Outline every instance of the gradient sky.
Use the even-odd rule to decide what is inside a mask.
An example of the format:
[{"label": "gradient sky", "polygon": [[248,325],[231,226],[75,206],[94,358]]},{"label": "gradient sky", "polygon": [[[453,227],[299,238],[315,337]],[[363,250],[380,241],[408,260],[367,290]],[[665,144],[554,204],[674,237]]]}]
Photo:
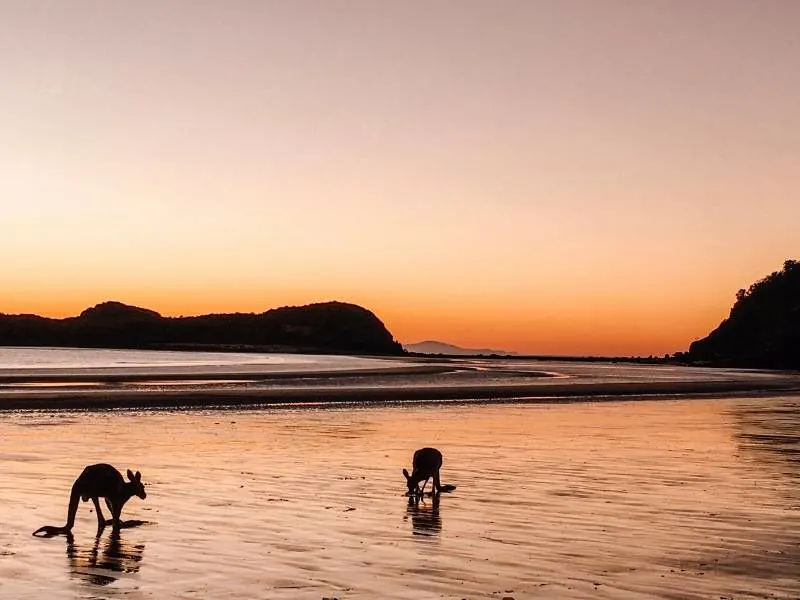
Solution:
[{"label": "gradient sky", "polygon": [[68,316],[107,298],[144,306],[168,315],[261,310],[277,306],[335,299],[362,304],[375,312],[402,342],[432,339],[535,353],[602,354],[660,354],[684,349],[726,317],[736,291],[800,255],[800,3],[794,0],[454,1],[62,1],[0,0],[0,311]]}]

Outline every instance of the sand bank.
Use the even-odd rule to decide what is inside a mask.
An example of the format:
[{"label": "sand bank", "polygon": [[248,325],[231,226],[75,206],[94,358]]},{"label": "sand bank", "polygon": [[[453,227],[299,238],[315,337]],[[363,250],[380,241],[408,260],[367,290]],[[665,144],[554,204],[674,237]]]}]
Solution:
[{"label": "sand bank", "polygon": [[579,382],[524,384],[459,385],[387,386],[384,379],[381,386],[324,386],[310,385],[291,387],[231,387],[204,389],[173,389],[145,390],[97,387],[78,389],[26,389],[0,393],[0,410],[39,409],[185,408],[194,407],[230,407],[267,404],[338,403],[371,403],[409,401],[502,401],[528,399],[540,402],[557,402],[587,400],[601,400],[753,393],[766,393],[774,395],[790,394],[800,392],[800,383],[794,376],[783,379],[743,381],[695,381],[583,383]]}]

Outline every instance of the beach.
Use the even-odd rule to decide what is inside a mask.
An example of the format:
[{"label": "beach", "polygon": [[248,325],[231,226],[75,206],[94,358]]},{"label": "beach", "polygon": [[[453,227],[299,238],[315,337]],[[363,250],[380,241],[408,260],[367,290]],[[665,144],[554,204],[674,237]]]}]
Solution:
[{"label": "beach", "polygon": [[370,357],[105,350],[44,348],[40,349],[0,349],[0,410],[33,409],[75,409],[228,407],[297,404],[372,404],[376,403],[456,401],[504,402],[525,400],[551,402],[645,398],[749,394],[800,394],[800,375],[796,372],[707,368],[672,365],[648,365],[534,360],[530,359]]},{"label": "beach", "polygon": [[80,2],[16,0],[0,7],[0,199],[0,600],[800,600],[800,169],[800,0],[411,2],[246,1]]},{"label": "beach", "polygon": [[[0,597],[27,600],[42,598],[399,598],[784,598],[800,596],[800,453],[800,397],[797,374],[787,372],[505,359],[432,359],[0,348],[0,520]],[[41,525],[63,525],[71,484],[86,465],[104,462],[141,472],[148,498],[131,498],[121,517],[144,522],[113,535],[109,527],[98,537],[91,503],[81,503],[72,536],[32,537]],[[436,446],[445,455],[441,482],[457,486],[451,493],[409,502],[402,473],[417,447]]]},{"label": "beach", "polygon": [[[0,598],[13,598],[531,598],[796,598],[800,593],[799,397],[543,404],[405,405],[335,409],[128,411],[24,411],[2,413],[0,513]],[[81,504],[73,537],[33,538],[30,532],[44,524],[63,524],[70,485],[84,465],[101,461],[142,471],[148,496],[128,502],[122,518],[145,520],[144,526],[123,530],[116,541],[108,530],[97,540],[91,504]],[[401,472],[416,447],[436,445],[445,455],[441,481],[458,486],[454,492],[409,505]]]}]

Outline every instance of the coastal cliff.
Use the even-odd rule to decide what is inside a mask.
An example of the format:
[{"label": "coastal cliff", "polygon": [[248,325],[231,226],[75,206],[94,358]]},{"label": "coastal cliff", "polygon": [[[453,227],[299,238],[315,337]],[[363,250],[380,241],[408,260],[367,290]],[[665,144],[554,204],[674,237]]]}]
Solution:
[{"label": "coastal cliff", "polygon": [[357,305],[339,302],[330,302],[274,309],[258,314],[248,313],[216,314],[188,317],[164,317],[155,311],[114,302],[104,302],[86,310],[76,317],[54,319],[31,315],[0,315],[0,346],[59,346],[82,347],[225,350],[392,355],[403,355],[403,349],[381,321],[370,311]]},{"label": "coastal cliff", "polygon": [[800,369],[800,261],[786,260],[782,270],[774,272],[745,289],[739,290],[729,316],[705,338],[693,342],[683,358],[695,363],[707,363],[722,366],[787,369]]}]

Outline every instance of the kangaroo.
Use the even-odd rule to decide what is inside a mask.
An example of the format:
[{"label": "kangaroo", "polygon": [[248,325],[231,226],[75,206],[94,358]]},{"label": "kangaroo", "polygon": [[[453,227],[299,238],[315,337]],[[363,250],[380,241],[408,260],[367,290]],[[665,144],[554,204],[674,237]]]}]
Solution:
[{"label": "kangaroo", "polygon": [[[85,502],[91,498],[94,504],[98,521],[98,535],[107,524],[112,524],[115,532],[119,530],[123,524],[120,520],[120,514],[125,503],[134,495],[142,499],[147,498],[144,486],[141,482],[141,475],[138,471],[134,474],[131,470],[127,470],[128,481],[126,482],[120,472],[112,466],[107,464],[94,464],[86,467],[74,483],[71,491],[66,525],[62,527],[54,526],[44,526],[33,532],[34,537],[41,533],[48,537],[61,534],[69,534],[73,527],[80,498]],[[105,521],[99,502],[99,497],[104,497],[107,506],[111,512],[112,520]]]},{"label": "kangaroo", "polygon": [[[411,476],[406,469],[402,469],[407,481],[408,491],[409,495],[422,495],[429,479],[433,476],[433,491],[434,495],[438,494],[441,490],[440,475],[440,470],[443,460],[441,452],[437,449],[428,447],[415,451],[412,462],[412,472]],[[421,491],[419,489],[418,483],[423,480],[426,480]]]}]

